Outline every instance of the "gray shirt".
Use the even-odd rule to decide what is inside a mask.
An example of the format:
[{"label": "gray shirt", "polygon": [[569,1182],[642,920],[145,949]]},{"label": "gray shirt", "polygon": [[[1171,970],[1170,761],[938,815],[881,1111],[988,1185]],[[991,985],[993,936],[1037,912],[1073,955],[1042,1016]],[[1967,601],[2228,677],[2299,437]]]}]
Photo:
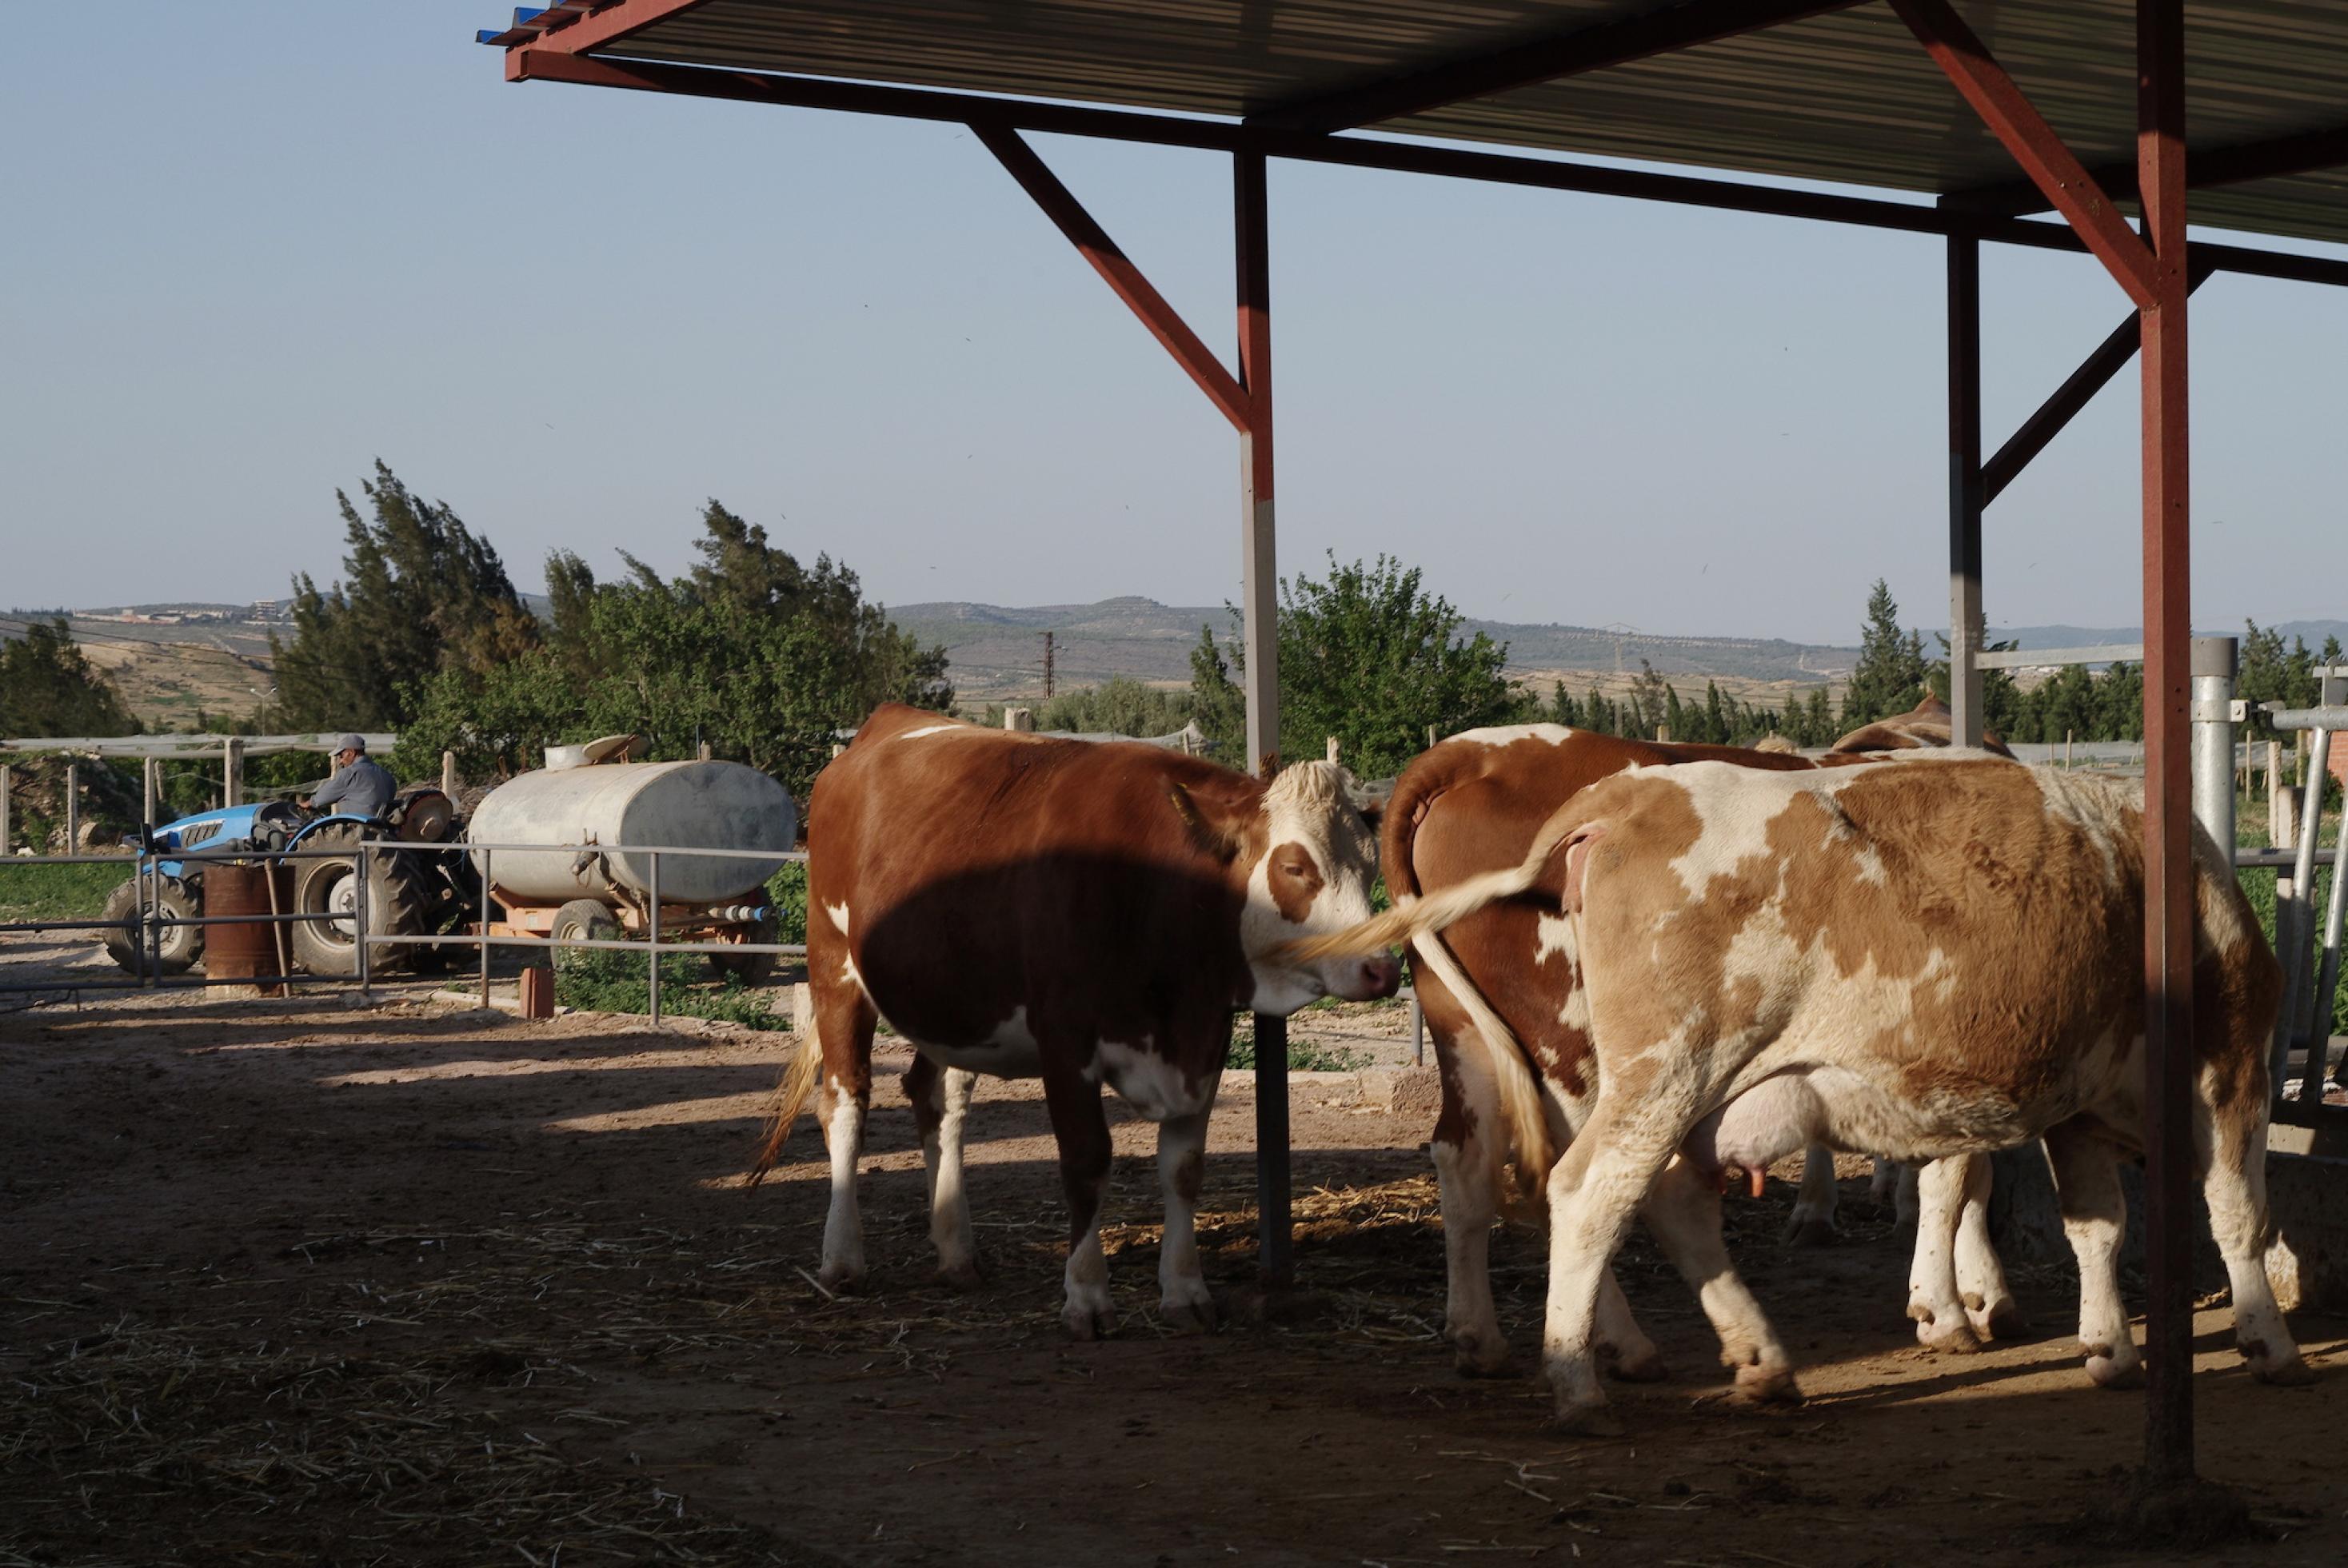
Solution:
[{"label": "gray shirt", "polygon": [[312,795],[312,806],[323,810],[334,804],[345,814],[373,818],[381,815],[391,803],[397,790],[395,776],[386,769],[363,754],[337,772]]}]

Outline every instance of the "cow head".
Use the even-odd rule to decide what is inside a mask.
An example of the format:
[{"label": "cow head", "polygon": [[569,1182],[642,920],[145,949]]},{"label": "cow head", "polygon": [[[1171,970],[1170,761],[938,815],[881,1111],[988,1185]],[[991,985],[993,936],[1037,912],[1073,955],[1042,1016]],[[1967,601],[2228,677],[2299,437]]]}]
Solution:
[{"label": "cow head", "polygon": [[1377,872],[1377,839],[1369,815],[1350,798],[1348,774],[1335,764],[1311,761],[1284,768],[1264,791],[1260,810],[1248,821],[1210,821],[1179,784],[1174,791],[1176,805],[1197,834],[1245,881],[1239,938],[1254,979],[1251,1009],[1282,1017],[1326,995],[1358,1000],[1392,996],[1399,985],[1399,963],[1386,955],[1340,957],[1303,962],[1275,955],[1275,949],[1295,939],[1341,931],[1371,917],[1371,889]]}]

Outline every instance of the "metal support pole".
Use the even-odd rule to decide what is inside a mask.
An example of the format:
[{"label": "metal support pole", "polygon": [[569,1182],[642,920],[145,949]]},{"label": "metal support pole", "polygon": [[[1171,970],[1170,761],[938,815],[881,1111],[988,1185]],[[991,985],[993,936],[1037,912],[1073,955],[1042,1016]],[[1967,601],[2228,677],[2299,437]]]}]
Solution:
[{"label": "metal support pole", "polygon": [[159,795],[159,758],[149,756],[142,760],[142,824],[149,827],[156,824]]},{"label": "metal support pole", "polygon": [[[2275,924],[2276,948],[2283,964],[2285,978],[2281,1007],[2276,1020],[2271,1055],[2271,1092],[2279,1099],[2286,1074],[2288,1053],[2297,1041],[2306,1014],[2312,964],[2309,944],[2315,857],[2322,790],[2313,781],[2301,791],[2303,800],[2295,841],[2295,862],[2287,889],[2279,878]],[[2307,747],[2312,781],[2325,774],[2333,732],[2320,727],[2311,732]],[[2278,1114],[2298,1114],[2278,1103]],[[2298,1110],[2312,1111],[2312,1102]]]},{"label": "metal support pole", "polygon": [[78,853],[79,819],[78,763],[68,761],[65,769],[64,811],[66,826],[65,854]]},{"label": "metal support pole", "polygon": [[489,928],[492,921],[493,894],[492,851],[485,847],[481,852],[481,894],[479,924],[479,941],[478,950],[481,1006],[486,1010],[491,1007],[490,972],[491,953]]},{"label": "metal support pole", "polygon": [[7,764],[0,764],[0,856],[8,855],[12,849],[12,819],[14,768]]},{"label": "metal support pole", "polygon": [[2146,1200],[2147,1283],[2146,1471],[2155,1485],[2188,1480],[2195,1470],[2192,1390],[2192,1162],[2194,863],[2188,829],[2189,458],[2185,94],[2183,0],[2138,0],[2138,184],[2152,264],[2133,280],[2140,286],[2143,591],[2146,793],[2144,815],[2147,1084]]},{"label": "metal support pole", "polygon": [[[1243,547],[1242,621],[1247,766],[1257,776],[1268,776],[1279,767],[1279,708],[1270,296],[1266,161],[1261,153],[1241,152],[1233,159],[1234,220],[1240,381],[1245,395],[1246,423],[1240,438]],[[1260,1265],[1264,1286],[1276,1288],[1292,1282],[1289,1097],[1286,1019],[1255,1015]]]},{"label": "metal support pole", "polygon": [[657,1029],[660,1023],[659,930],[661,911],[660,892],[660,854],[656,849],[649,852],[647,917],[648,967],[648,1014],[651,1027]]},{"label": "metal support pole", "polygon": [[2193,816],[2229,856],[2235,844],[2234,728],[2231,714],[2239,640],[2230,636],[2192,638],[2190,651],[2191,686],[2190,740]]},{"label": "metal support pole", "polygon": [[233,807],[243,803],[243,740],[240,737],[231,737],[223,742],[223,804]]},{"label": "metal support pole", "polygon": [[1980,343],[1980,242],[1973,238],[1953,237],[1947,241],[1947,353],[1950,475],[1950,698],[1952,745],[1979,746],[1982,739],[1982,676],[1973,659],[1982,641],[1982,399]]},{"label": "metal support pole", "polygon": [[354,850],[354,934],[357,980],[363,1001],[371,1000],[369,951],[369,876],[371,866],[368,850],[363,846]]}]

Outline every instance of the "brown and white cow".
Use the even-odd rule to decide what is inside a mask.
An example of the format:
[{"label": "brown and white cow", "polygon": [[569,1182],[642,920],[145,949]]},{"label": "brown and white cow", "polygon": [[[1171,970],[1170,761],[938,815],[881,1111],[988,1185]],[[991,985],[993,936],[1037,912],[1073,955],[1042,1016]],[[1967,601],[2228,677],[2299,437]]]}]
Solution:
[{"label": "brown and white cow", "polygon": [[[1442,1192],[1447,1266],[1447,1333],[1465,1374],[1497,1372],[1508,1358],[1488,1283],[1488,1231],[1498,1211],[1500,1165],[1513,1157],[1527,1194],[1538,1190],[1545,1154],[1512,1147],[1497,1112],[1501,1087],[1487,1046],[1528,1061],[1550,1149],[1562,1146],[1588,1113],[1595,1089],[1578,968],[1555,916],[1530,896],[1501,900],[1411,946],[1412,968],[1435,1040],[1443,1102],[1430,1145]],[[1845,753],[1815,762],[1787,752],[1648,743],[1546,724],[1478,730],[1448,739],[1414,761],[1397,781],[1383,822],[1383,860],[1390,890],[1403,902],[1517,866],[1544,822],[1580,789],[1628,767],[1713,759],[1766,770],[1797,771],[1858,761]],[[1961,1348],[2019,1321],[2019,1312],[1987,1236],[1985,1194],[1964,1208],[1954,1265],[1962,1286],[1941,1300],[1911,1290],[1911,1309],[1927,1345]],[[1618,1377],[1661,1377],[1662,1364],[1609,1279],[1601,1330]],[[1814,1242],[1829,1234],[1835,1197],[1832,1153],[1812,1150],[1787,1237]],[[1945,723],[1939,743],[1912,733],[1885,737],[1896,745],[1945,744]],[[1940,1277],[1929,1260],[1915,1272],[1920,1284]],[[1891,723],[1931,718],[1929,706]]]},{"label": "brown and white cow", "polygon": [[815,1025],[787,1080],[753,1178],[769,1167],[810,1091],[830,1151],[833,1186],[819,1276],[828,1286],[854,1286],[866,1272],[856,1189],[876,1022],[884,1018],[920,1054],[904,1080],[922,1140],[940,1275],[955,1283],[974,1282],[976,1259],[962,1173],[963,1124],[975,1074],[1042,1078],[1071,1216],[1064,1324],[1086,1339],[1115,1322],[1097,1225],[1111,1157],[1103,1083],[1159,1127],[1158,1161],[1167,1204],[1160,1273],[1165,1317],[1181,1326],[1209,1326],[1215,1309],[1200,1271],[1193,1223],[1207,1130],[1238,1009],[1282,1016],[1328,994],[1358,1000],[1395,993],[1399,967],[1388,957],[1289,962],[1271,955],[1290,939],[1367,919],[1375,866],[1374,828],[1348,800],[1344,770],[1326,762],[1293,764],[1268,784],[1204,760],[1140,743],[1097,743],[990,730],[894,704],[879,709],[815,783],[809,801],[808,965]]},{"label": "brown and white cow", "polygon": [[[2125,1225],[2116,1161],[2143,1142],[2141,791],[2125,782],[1955,754],[1806,773],[1774,773],[1710,762],[1628,770],[1584,788],[1544,824],[1520,866],[1414,902],[1340,938],[1298,944],[1306,959],[1375,949],[1445,926],[1497,899],[1528,893],[1550,902],[1556,942],[1581,964],[1597,1091],[1586,1122],[1547,1176],[1552,1251],[1543,1357],[1561,1424],[1608,1430],[1594,1339],[1607,1266],[1635,1213],[1667,1214],[1681,1254],[1720,1257],[1704,1296],[1744,1394],[1763,1399],[1794,1393],[1785,1348],[1718,1253],[1717,1174],[1730,1165],[1758,1168],[1811,1142],[1930,1162],[2045,1139],[2082,1278],[2081,1342],[2095,1381],[2116,1382],[2139,1362],[2118,1292],[2115,1260]],[[2262,1271],[2268,1040],[2281,974],[2221,849],[2196,829],[2195,1155],[2233,1294],[2238,1347],[2261,1379],[2292,1383],[2308,1378]]]}]

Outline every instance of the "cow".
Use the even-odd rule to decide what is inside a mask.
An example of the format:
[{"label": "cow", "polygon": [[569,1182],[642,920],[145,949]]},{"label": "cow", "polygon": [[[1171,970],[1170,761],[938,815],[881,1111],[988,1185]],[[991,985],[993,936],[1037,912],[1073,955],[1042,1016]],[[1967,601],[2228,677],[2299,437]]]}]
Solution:
[{"label": "cow", "polygon": [[[1925,1171],[1924,1226],[1952,1224],[1947,1160],[2044,1139],[2081,1277],[2080,1342],[2092,1381],[2126,1382],[2140,1363],[2118,1291],[2116,1261],[2126,1223],[2116,1161],[2143,1147],[2145,901],[2140,785],[1957,753],[1789,774],[1710,761],[1625,770],[1576,793],[1542,825],[1519,865],[1407,903],[1351,932],[1295,946],[1298,962],[1371,951],[1447,927],[1500,897],[1536,893],[1548,904],[1552,942],[1580,963],[1595,1090],[1586,1122],[1546,1175],[1552,1245],[1543,1357],[1560,1428],[1594,1433],[1620,1429],[1606,1409],[1596,1348],[1608,1261],[1641,1207],[1680,1264],[1715,1262],[1704,1297],[1746,1399],[1797,1398],[1786,1351],[1719,1250],[1718,1180],[1730,1166],[1755,1171],[1811,1142],[1941,1163]],[[2194,1151],[2216,1239],[2231,1281],[2238,1348],[2258,1378],[2281,1384],[2309,1379],[2262,1270],[2269,1039],[2281,976],[2222,849],[2194,828]],[[1526,1113],[1522,1100],[1500,1096],[1504,1118]]]},{"label": "cow", "polygon": [[1282,1016],[1327,995],[1363,1000],[1395,993],[1400,967],[1387,957],[1292,962],[1270,957],[1289,939],[1366,920],[1376,868],[1375,832],[1334,763],[1294,764],[1267,784],[1202,759],[1138,743],[1090,743],[988,729],[892,704],[879,709],[816,781],[809,800],[808,958],[814,1025],[785,1078],[751,1181],[771,1167],[798,1112],[812,1095],[831,1157],[831,1197],[819,1277],[827,1288],[854,1288],[867,1272],[855,1184],[870,1088],[870,1040],[883,1019],[918,1051],[903,1082],[922,1139],[940,1277],[957,1286],[975,1284],[977,1261],[963,1182],[963,1132],[975,1075],[1042,1078],[1071,1225],[1062,1321],[1072,1336],[1090,1339],[1115,1323],[1097,1225],[1112,1152],[1100,1090],[1105,1082],[1158,1128],[1166,1218],[1160,1268],[1164,1318],[1179,1327],[1211,1327],[1216,1309],[1200,1272],[1193,1220],[1208,1125],[1239,1009]]},{"label": "cow", "polygon": [[[1498,902],[1410,948],[1413,976],[1435,1040],[1442,1104],[1430,1145],[1442,1194],[1447,1255],[1447,1331],[1459,1371],[1472,1377],[1499,1372],[1509,1358],[1488,1284],[1489,1228],[1500,1207],[1499,1167],[1512,1153],[1507,1137],[1494,1138],[1500,1080],[1495,1077],[1478,1032],[1510,1058],[1528,1059],[1552,1148],[1587,1114],[1593,1085],[1576,965],[1537,904],[1522,897]],[[1414,761],[1396,782],[1382,826],[1382,863],[1396,899],[1416,898],[1517,864],[1543,822],[1577,791],[1623,768],[1711,759],[1783,772],[1855,763],[1847,740],[1818,762],[1784,752],[1639,742],[1548,723],[1478,730],[1450,738]],[[1958,1350],[2018,1327],[2021,1315],[1987,1238],[1985,1197],[1965,1206],[1956,1264],[1962,1289],[1941,1301],[1910,1301],[1925,1345]],[[1609,1279],[1602,1327],[1615,1376],[1634,1379],[1662,1377],[1663,1364]],[[1818,1149],[1808,1158],[1787,1238],[1814,1243],[1830,1234],[1835,1194],[1832,1153]],[[1517,1168],[1529,1197],[1540,1179],[1533,1154],[1517,1149]],[[1892,744],[1946,744],[1941,735],[1874,733]],[[1890,724],[1931,718],[1929,705]],[[1919,1280],[1938,1278],[1937,1269],[1919,1268]]]}]

